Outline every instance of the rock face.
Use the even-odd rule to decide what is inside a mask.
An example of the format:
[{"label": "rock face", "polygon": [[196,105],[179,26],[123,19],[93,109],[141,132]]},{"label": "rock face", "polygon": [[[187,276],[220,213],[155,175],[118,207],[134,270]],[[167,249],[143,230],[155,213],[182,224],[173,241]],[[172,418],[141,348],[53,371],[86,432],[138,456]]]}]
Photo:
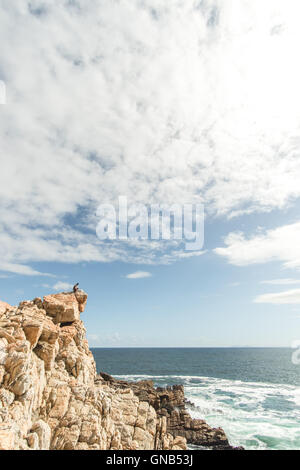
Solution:
[{"label": "rock face", "polygon": [[0,315],[6,311],[6,309],[11,307],[8,303],[1,301],[0,302]]},{"label": "rock face", "polygon": [[104,372],[99,375],[110,384],[114,388],[117,390],[127,389],[129,386],[133,392],[142,402],[146,402],[154,408],[158,417],[166,420],[166,431],[175,437],[184,437],[189,444],[208,447],[221,450],[230,450],[234,448],[229,445],[228,440],[224,431],[220,428],[211,428],[204,420],[198,419],[192,419],[186,408],[186,400],[184,394],[184,389],[182,385],[176,385],[172,387],[162,388],[155,388],[151,380],[136,382],[128,382],[117,380]]},{"label": "rock face", "polygon": [[96,449],[186,449],[186,438],[167,432],[167,416],[158,415],[153,406],[146,400],[140,399],[130,387],[116,388],[102,378],[96,376],[95,362],[87,343],[84,326],[79,316],[84,310],[88,295],[81,291],[75,293],[63,293],[20,303],[18,307],[13,307],[3,302],[0,303],[0,450],[21,449],[91,450]]}]

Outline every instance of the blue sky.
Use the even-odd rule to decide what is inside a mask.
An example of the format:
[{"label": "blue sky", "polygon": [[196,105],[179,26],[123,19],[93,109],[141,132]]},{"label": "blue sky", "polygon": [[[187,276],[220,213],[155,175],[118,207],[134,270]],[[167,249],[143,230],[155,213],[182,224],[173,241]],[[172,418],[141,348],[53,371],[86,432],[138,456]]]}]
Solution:
[{"label": "blue sky", "polygon": [[[0,0],[0,41],[4,46],[0,54],[0,79],[6,88],[6,103],[0,106],[1,173],[0,178],[0,298],[10,303],[68,289],[77,280],[90,296],[83,317],[91,346],[288,346],[299,337],[300,270],[300,154],[300,66],[295,57],[300,38],[298,19],[300,9],[298,0],[169,0],[77,0],[71,1],[29,0],[18,2]],[[102,241],[96,235],[98,205],[105,203],[116,205],[120,195],[126,196],[129,204],[203,204],[205,209],[205,242],[202,252],[187,252],[181,243],[149,241]]]},{"label": "blue sky", "polygon": [[[245,216],[233,221],[215,220],[205,222],[206,229],[204,250],[208,250],[202,256],[174,262],[168,265],[150,265],[119,262],[66,264],[62,263],[42,263],[32,264],[32,268],[54,274],[55,278],[11,275],[1,280],[0,298],[14,304],[24,299],[28,299],[58,291],[52,287],[59,282],[70,284],[80,281],[80,285],[88,292],[89,298],[86,310],[81,316],[86,326],[90,345],[102,347],[185,347],[278,346],[291,346],[299,329],[300,313],[298,304],[282,304],[254,303],[255,299],[261,294],[285,291],[300,285],[300,277],[294,269],[283,268],[280,262],[259,263],[252,266],[234,266],[213,252],[214,246],[221,246],[224,238],[228,232],[239,228],[251,233],[262,221],[253,216]],[[297,214],[297,204],[283,214],[271,213],[263,217],[265,227],[272,228],[282,222],[293,222]],[[295,280],[296,285],[271,285],[263,282],[273,280]],[[128,278],[127,276],[137,272],[149,273],[149,277]]]}]

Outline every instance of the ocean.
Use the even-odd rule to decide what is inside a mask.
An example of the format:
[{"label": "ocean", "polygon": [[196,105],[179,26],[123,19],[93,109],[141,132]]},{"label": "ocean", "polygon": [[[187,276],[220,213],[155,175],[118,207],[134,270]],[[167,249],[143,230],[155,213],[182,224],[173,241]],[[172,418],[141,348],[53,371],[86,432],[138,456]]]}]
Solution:
[{"label": "ocean", "polygon": [[96,361],[98,374],[101,370],[123,380],[135,380],[152,379],[157,387],[178,384],[184,384],[186,398],[196,406],[188,410],[194,418],[203,418],[212,426],[224,429],[232,445],[243,446],[247,449],[268,449],[272,450],[287,449],[300,449],[300,365],[294,365],[291,360],[292,350],[283,348],[97,348],[92,350]]}]

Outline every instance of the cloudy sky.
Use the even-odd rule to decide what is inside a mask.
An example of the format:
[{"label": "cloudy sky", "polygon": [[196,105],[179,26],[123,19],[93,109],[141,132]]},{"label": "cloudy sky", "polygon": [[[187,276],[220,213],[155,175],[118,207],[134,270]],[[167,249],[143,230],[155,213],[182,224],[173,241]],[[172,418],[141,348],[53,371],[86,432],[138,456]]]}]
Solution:
[{"label": "cloudy sky", "polygon": [[[300,64],[298,58],[300,5],[298,0],[108,0],[24,0],[20,2],[0,0],[0,78],[6,87],[6,104],[0,106],[1,171],[0,176],[0,298],[13,304],[22,299],[67,289],[77,281],[89,294],[89,304],[84,316],[91,344],[101,346],[288,346],[300,336],[300,183]],[[161,204],[203,203],[205,208],[205,242],[203,250],[188,255],[181,243],[101,241],[96,236],[97,208],[100,203],[115,203],[120,195],[125,195],[130,203]]]}]

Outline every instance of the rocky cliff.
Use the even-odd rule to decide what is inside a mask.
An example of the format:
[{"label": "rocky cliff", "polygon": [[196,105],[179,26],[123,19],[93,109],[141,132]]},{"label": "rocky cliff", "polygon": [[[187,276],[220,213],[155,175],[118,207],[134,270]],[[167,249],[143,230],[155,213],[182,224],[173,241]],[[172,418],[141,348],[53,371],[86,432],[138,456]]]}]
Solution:
[{"label": "rocky cliff", "polygon": [[[64,293],[37,298],[32,301],[21,302],[18,307],[13,307],[4,302],[0,302],[0,450],[21,449],[91,450],[96,449],[186,449],[186,441],[195,442],[194,433],[199,431],[199,425],[208,445],[214,445],[216,438],[219,443],[228,444],[222,430],[212,430],[206,425],[190,418],[184,407],[183,389],[174,389],[173,395],[162,390],[156,391],[151,383],[146,387],[118,382],[96,374],[95,361],[87,343],[84,325],[80,318],[80,313],[84,311],[88,295],[81,290],[75,293]],[[177,395],[176,407],[174,400]]]}]

